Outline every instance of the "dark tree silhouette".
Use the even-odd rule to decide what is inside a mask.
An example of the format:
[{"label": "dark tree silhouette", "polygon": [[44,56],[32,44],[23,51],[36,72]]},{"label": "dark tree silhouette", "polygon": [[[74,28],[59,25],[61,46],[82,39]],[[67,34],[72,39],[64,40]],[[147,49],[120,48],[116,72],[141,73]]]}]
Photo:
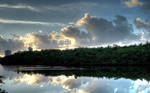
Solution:
[{"label": "dark tree silhouette", "polygon": [[0,63],[4,65],[39,65],[58,66],[77,66],[75,67],[84,66],[149,66],[150,64],[150,44],[148,43],[145,44],[135,45],[120,47],[119,46],[102,48],[103,47],[97,48],[80,48],[68,50],[58,50],[54,49],[37,51],[25,51],[21,53],[16,53],[12,55],[7,56],[1,59]]}]

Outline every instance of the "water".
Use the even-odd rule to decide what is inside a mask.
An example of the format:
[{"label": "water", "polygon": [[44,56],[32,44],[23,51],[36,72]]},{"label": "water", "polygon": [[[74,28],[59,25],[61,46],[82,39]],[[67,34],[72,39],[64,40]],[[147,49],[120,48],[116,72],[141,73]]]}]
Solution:
[{"label": "water", "polygon": [[[84,69],[70,68],[69,69],[60,67],[40,67],[42,66],[34,67],[14,67],[8,66],[10,67],[4,67],[0,66],[0,74],[1,78],[0,89],[6,92],[11,93],[150,93],[150,84],[149,80],[136,78],[135,80],[131,79],[132,78],[116,77],[112,76],[112,77],[105,76],[101,76],[89,74],[89,70]],[[91,73],[95,72],[97,71],[91,71]],[[97,72],[98,74],[98,69]]]}]

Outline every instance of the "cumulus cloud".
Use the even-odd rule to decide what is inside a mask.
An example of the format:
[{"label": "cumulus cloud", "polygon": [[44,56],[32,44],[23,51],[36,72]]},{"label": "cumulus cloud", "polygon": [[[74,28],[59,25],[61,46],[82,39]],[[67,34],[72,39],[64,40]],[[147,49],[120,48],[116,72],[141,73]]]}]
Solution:
[{"label": "cumulus cloud", "polygon": [[90,37],[88,33],[84,31],[82,31],[78,28],[75,26],[70,25],[61,29],[61,34],[68,38],[72,39],[73,42],[74,40],[73,45],[74,46],[88,46],[86,45],[90,44]]},{"label": "cumulus cloud", "polygon": [[0,53],[3,53],[5,49],[6,50],[10,50],[15,51],[20,49],[20,50],[24,48],[24,43],[21,41],[14,38],[15,39],[7,39],[9,40],[4,39],[1,35],[0,37],[0,51],[1,49]]},{"label": "cumulus cloud", "polygon": [[27,40],[28,45],[35,46],[39,49],[44,49],[53,48],[57,48],[58,46],[57,41],[52,39],[51,35],[45,35],[39,34],[31,33],[26,36],[30,38],[30,41],[28,42],[29,39],[25,38],[26,42]]},{"label": "cumulus cloud", "polygon": [[[135,87],[136,93],[143,93],[148,90],[149,92],[150,90],[150,83],[145,80],[138,80],[140,79],[136,80],[134,83],[134,87],[133,85],[134,89]],[[148,91],[147,93],[149,93]]]},{"label": "cumulus cloud", "polygon": [[[74,75],[70,76],[61,75],[57,76],[45,76],[41,74],[35,74],[19,73],[11,71],[7,71],[4,73],[9,75],[4,75],[8,82],[7,83],[6,81],[4,86],[8,86],[5,88],[9,88],[7,90],[12,92],[13,93],[17,93],[16,91],[16,87],[19,88],[19,93],[23,90],[26,92],[25,89],[27,89],[29,93],[35,92],[38,93],[44,92],[45,93],[49,93],[49,91],[53,91],[50,93],[130,93],[131,91],[134,93],[149,93],[150,89],[150,82],[147,81],[143,79],[144,80],[133,80],[121,78],[120,79],[108,78],[100,78],[82,77],[77,77],[76,79]],[[23,86],[20,86],[20,84],[22,85],[23,83]],[[3,69],[1,66],[0,69],[2,68]],[[36,91],[35,88],[35,86],[36,87]],[[41,90],[37,91],[39,89]],[[13,85],[15,86],[10,86]],[[27,87],[28,86],[30,87]],[[43,88],[40,88],[41,87]]]},{"label": "cumulus cloud", "polygon": [[[108,82],[103,83],[105,82],[103,81],[101,81],[101,83],[98,81],[94,81],[92,82],[83,90],[81,91],[84,91],[80,93],[83,93],[113,93],[113,89],[112,86],[109,85]],[[82,90],[79,90],[79,93],[81,92],[80,91]]]},{"label": "cumulus cloud", "polygon": [[29,33],[24,36],[21,36],[17,37],[17,40],[23,41],[24,42],[24,46],[27,48],[28,47],[32,47],[36,50],[37,49],[51,49],[49,48],[53,49],[60,48],[64,46],[65,48],[65,45],[69,45],[71,41],[70,42],[67,38],[66,40],[62,35],[59,34],[61,33],[53,32],[49,34],[35,33]]},{"label": "cumulus cloud", "polygon": [[89,82],[89,83],[85,88],[81,89],[79,89],[77,93],[130,93],[132,91],[134,93],[149,93],[150,89],[149,90],[150,86],[150,83],[148,81],[144,80],[133,80],[135,81],[128,79],[116,79],[118,80],[110,79],[108,80],[107,78],[103,79],[102,78],[100,79],[94,79],[90,81],[92,82]]},{"label": "cumulus cloud", "polygon": [[127,19],[123,16],[116,16],[116,19],[112,21],[108,21],[108,20],[102,18],[98,18],[87,13],[87,14],[84,15],[84,17],[77,21],[77,25],[80,26],[85,27],[85,28],[88,32],[91,38],[95,44],[97,44],[112,43],[117,42],[125,40],[133,40],[137,39],[137,37],[134,33],[133,35],[133,28],[131,24],[129,24]]},{"label": "cumulus cloud", "polygon": [[135,7],[139,5],[141,6],[144,5],[144,2],[142,2],[138,0],[127,0],[129,1],[125,1],[124,3],[126,6],[132,8],[130,7]]},{"label": "cumulus cloud", "polygon": [[[28,74],[24,74],[20,76],[15,78],[14,80],[18,82],[23,82],[29,85],[35,85],[40,83],[43,82],[45,83],[49,81],[49,78],[47,77],[42,76],[44,75],[38,74],[31,74],[33,75]],[[41,87],[42,87],[42,86],[41,85]]]},{"label": "cumulus cloud", "polygon": [[67,90],[73,92],[71,93],[75,93],[73,91],[81,86],[81,85],[86,83],[87,81],[88,83],[88,79],[84,78],[82,78],[76,79],[75,76],[67,76],[63,75],[57,76],[46,76],[39,74],[22,74],[20,75],[13,78],[13,79],[15,82],[19,82],[34,86],[36,85],[40,85],[38,86],[42,87],[47,84],[50,84],[54,86],[59,85],[63,88]]},{"label": "cumulus cloud", "polygon": [[86,38],[87,36],[88,35],[84,32],[79,30],[77,27],[73,26],[70,25],[70,26],[65,27],[61,29],[61,33],[66,36],[69,37],[82,38]]},{"label": "cumulus cloud", "polygon": [[14,38],[10,39],[4,39],[1,35],[0,38],[0,54],[3,54],[4,50],[11,50],[12,52],[26,50],[29,48],[27,47],[31,47],[35,50],[48,49],[53,49],[64,48],[71,47],[72,42],[71,40],[73,39],[69,39],[57,32],[52,32],[49,34],[44,34],[41,32],[39,33],[28,33],[23,36],[14,36]]},{"label": "cumulus cloud", "polygon": [[137,29],[139,29],[146,30],[141,33],[141,38],[146,41],[147,40],[149,40],[150,38],[150,20],[146,20],[146,22],[145,22],[140,18],[136,18],[134,22],[134,24],[135,24]]},{"label": "cumulus cloud", "polygon": [[[56,48],[58,49],[62,48],[63,49],[69,48],[84,47],[98,46],[112,44],[116,43],[120,43],[123,44],[123,43],[127,44],[132,43],[136,41],[138,41],[145,37],[145,33],[140,35],[133,34],[133,29],[132,25],[128,22],[127,18],[123,16],[116,16],[116,18],[112,20],[108,20],[103,18],[99,18],[94,16],[89,15],[91,14],[86,13],[83,17],[76,22],[64,27],[58,32],[56,32],[54,31],[48,34],[45,34],[41,31],[37,33],[28,33],[22,36],[18,36],[14,35],[14,38],[10,39],[7,40],[1,37],[0,38],[0,48],[3,50],[9,49],[13,51],[20,50],[24,50],[28,48],[28,47],[32,47],[35,50]],[[145,29],[149,30],[150,28],[150,23],[148,20],[147,23],[145,23],[140,19],[136,19],[135,23],[137,27],[141,29]],[[35,24],[31,22],[32,23],[29,22],[29,24]]]},{"label": "cumulus cloud", "polygon": [[60,85],[65,89],[70,90],[68,91],[72,91],[72,93],[74,93],[75,89],[76,89],[80,88],[83,84],[87,83],[90,79],[86,78],[81,78],[83,77],[77,78],[74,77],[76,76],[68,76],[60,75],[62,76],[51,77],[50,80],[52,85]]},{"label": "cumulus cloud", "polygon": [[130,80],[120,79],[116,79],[118,80],[103,78],[99,79],[95,78],[96,79],[92,79],[84,89],[79,89],[77,93],[129,93],[129,89],[131,85],[131,81]]},{"label": "cumulus cloud", "polygon": [[137,28],[140,29],[144,29],[150,32],[150,20],[146,20],[145,24],[141,18],[136,18],[136,20],[134,22]]},{"label": "cumulus cloud", "polygon": [[[33,74],[19,73],[12,71],[12,68],[11,71],[6,71],[5,74],[8,74],[3,76],[7,79],[7,82],[5,82],[5,85],[2,85],[7,89],[4,89],[8,91],[6,92],[17,93],[34,93],[32,92],[37,93],[50,93],[48,92],[55,93],[70,93],[65,90],[60,89],[62,88],[57,88],[53,86],[49,83],[50,79],[50,76],[46,76],[39,74]],[[10,86],[13,85],[15,86]],[[17,87],[17,91],[16,89]],[[10,82],[11,81],[13,82]],[[8,83],[9,82],[11,83]]]},{"label": "cumulus cloud", "polygon": [[83,84],[89,80],[85,79],[82,78],[78,79],[77,79],[73,76],[67,76],[63,75],[57,76],[52,76],[54,77],[48,76],[46,77],[40,74],[22,74],[18,76],[13,78],[16,82],[19,82],[26,83],[26,84],[34,86],[35,85],[40,85],[40,87],[42,87],[46,84],[49,84],[47,83],[54,85],[52,86],[60,85],[65,89],[67,89],[69,91],[74,91],[75,87],[76,89],[78,88]]}]

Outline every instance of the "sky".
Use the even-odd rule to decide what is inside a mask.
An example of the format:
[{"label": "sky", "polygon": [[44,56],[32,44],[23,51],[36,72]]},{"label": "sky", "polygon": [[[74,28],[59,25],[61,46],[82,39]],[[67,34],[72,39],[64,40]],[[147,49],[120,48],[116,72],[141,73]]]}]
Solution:
[{"label": "sky", "polygon": [[126,45],[138,43],[143,43],[149,40],[150,32],[150,0],[0,0],[0,55],[3,55],[4,50],[12,50],[12,52],[27,50],[28,47],[32,47],[34,50],[47,49],[65,49],[81,47],[95,47],[99,46],[116,44],[121,45]]}]

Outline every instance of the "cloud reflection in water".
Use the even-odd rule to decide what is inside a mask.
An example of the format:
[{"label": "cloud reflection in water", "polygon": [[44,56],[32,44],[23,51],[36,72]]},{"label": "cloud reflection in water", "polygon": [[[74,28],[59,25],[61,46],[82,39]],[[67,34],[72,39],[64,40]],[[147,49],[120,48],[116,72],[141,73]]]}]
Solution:
[{"label": "cloud reflection in water", "polygon": [[74,75],[70,76],[61,75],[57,76],[45,76],[41,74],[36,74],[18,73],[9,71],[5,76],[4,80],[3,80],[5,84],[4,83],[1,87],[10,93],[50,93],[48,92],[53,93],[150,93],[150,85],[149,81],[143,80],[133,80],[122,78],[117,79],[113,78],[109,79],[104,77],[103,78],[87,77],[75,77]]}]

